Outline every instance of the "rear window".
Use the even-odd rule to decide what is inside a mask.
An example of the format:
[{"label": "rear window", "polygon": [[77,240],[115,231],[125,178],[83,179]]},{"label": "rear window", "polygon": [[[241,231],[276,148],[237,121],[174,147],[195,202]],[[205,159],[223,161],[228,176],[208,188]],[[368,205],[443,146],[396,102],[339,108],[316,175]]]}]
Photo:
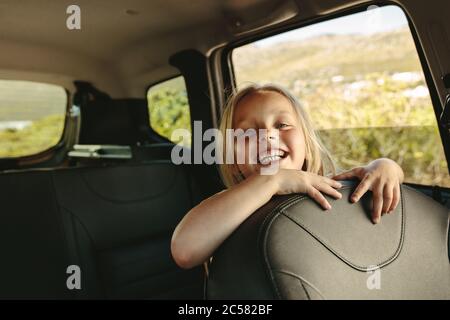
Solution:
[{"label": "rear window", "polygon": [[[186,86],[182,75],[169,80],[161,82],[150,87],[147,93],[147,97],[150,119],[150,125],[155,132],[175,143],[181,142],[172,139],[172,132],[177,129],[185,129],[191,132],[190,115]],[[181,141],[185,146],[191,146],[191,140],[186,138]]]},{"label": "rear window", "polygon": [[46,150],[56,145],[60,140],[62,136],[67,105],[67,94],[64,88],[56,85],[26,81],[6,80],[0,80],[0,158],[11,158],[32,155]]},{"label": "rear window", "polygon": [[405,182],[450,187],[449,173],[430,96],[412,35],[405,14],[398,6],[370,7],[366,11],[345,16],[287,32],[233,49],[232,57],[236,83],[239,88],[251,82],[262,83],[273,82],[283,85],[299,99],[310,115],[319,134],[340,168],[345,169],[361,165],[380,157],[389,157],[401,165],[405,173]]}]

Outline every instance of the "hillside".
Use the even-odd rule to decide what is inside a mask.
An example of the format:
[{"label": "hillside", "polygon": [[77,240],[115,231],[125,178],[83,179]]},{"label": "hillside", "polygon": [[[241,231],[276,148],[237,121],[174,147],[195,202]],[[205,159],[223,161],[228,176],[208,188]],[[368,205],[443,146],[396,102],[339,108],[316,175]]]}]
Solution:
[{"label": "hillside", "polygon": [[66,111],[67,101],[66,92],[60,87],[52,85],[36,83],[32,83],[24,81],[18,81],[0,80],[0,122],[7,121],[21,121],[36,120],[53,114],[60,115],[64,115]]},{"label": "hillside", "polygon": [[288,41],[268,46],[260,47],[256,44],[250,44],[234,50],[233,55],[233,61],[238,84],[245,81],[266,82],[280,82],[289,87],[294,81],[299,79],[309,81],[325,80],[337,75],[342,75],[349,83],[359,79],[365,74],[378,72],[383,73],[389,73],[421,70],[416,50],[409,30],[405,28],[399,30],[371,35],[325,35],[301,41]]}]

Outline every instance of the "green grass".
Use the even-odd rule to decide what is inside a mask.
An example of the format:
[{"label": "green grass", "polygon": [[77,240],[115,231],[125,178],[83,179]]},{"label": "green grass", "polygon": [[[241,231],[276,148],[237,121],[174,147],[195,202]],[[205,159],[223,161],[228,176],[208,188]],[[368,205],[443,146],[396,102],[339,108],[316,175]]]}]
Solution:
[{"label": "green grass", "polygon": [[35,121],[29,126],[21,130],[13,130],[9,129],[0,131],[0,158],[17,157],[35,154],[45,150],[57,144],[61,137],[64,127],[64,115],[51,115]]},{"label": "green grass", "polygon": [[349,168],[366,164],[375,158],[388,157],[395,160],[404,170],[406,182],[418,183],[426,185],[433,185],[450,186],[450,180],[447,170],[447,163],[443,155],[442,145],[436,126],[410,126],[412,127],[375,128],[368,130],[364,128],[325,130],[319,132],[323,142],[328,149],[332,151],[333,157],[337,165],[341,168]]}]

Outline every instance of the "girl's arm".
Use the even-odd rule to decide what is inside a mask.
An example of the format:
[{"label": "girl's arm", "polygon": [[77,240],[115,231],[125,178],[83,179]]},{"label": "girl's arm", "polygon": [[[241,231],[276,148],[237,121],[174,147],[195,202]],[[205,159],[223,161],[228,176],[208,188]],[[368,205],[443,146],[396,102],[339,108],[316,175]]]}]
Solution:
[{"label": "girl's arm", "polygon": [[334,189],[342,186],[337,181],[324,177],[297,170],[280,169],[277,174],[271,176],[255,174],[229,189],[223,191],[205,200],[189,211],[176,228],[173,234],[171,244],[172,255],[176,263],[183,268],[190,268],[200,264],[207,260],[226,238],[246,219],[259,208],[269,201],[274,194],[301,193],[307,193],[326,209],[332,208],[321,193],[321,191],[340,199],[341,194]]},{"label": "girl's arm", "polygon": [[247,217],[270,200],[276,190],[275,181],[268,176],[254,175],[229,189],[223,191],[203,201],[187,213],[187,214],[176,228],[172,237],[171,248],[172,254],[177,264],[183,268],[190,268],[200,264],[207,260],[213,252]]}]

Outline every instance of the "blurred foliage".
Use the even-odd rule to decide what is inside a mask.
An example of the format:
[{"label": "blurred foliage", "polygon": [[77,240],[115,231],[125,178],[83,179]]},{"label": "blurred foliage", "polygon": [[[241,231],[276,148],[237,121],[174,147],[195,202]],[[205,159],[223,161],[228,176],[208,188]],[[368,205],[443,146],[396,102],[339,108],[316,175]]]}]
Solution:
[{"label": "blurred foliage", "polygon": [[[149,107],[150,121],[151,127],[159,134],[171,140],[173,131],[177,129],[183,129],[187,130],[191,133],[190,115],[187,94],[183,78],[182,77],[178,77],[154,86],[150,88],[147,97]],[[184,146],[191,146],[191,138],[190,134],[182,141]],[[173,139],[173,142],[178,143],[181,139],[177,140]]]},{"label": "blurred foliage", "polygon": [[402,167],[405,175],[405,181],[427,185],[437,185],[450,187],[450,181],[447,172],[447,163],[443,155],[441,142],[436,126],[412,127],[378,128],[367,130],[367,128],[353,129],[340,129],[319,131],[322,140],[327,148],[332,151],[333,157],[338,167],[347,169],[353,167],[363,165],[377,158],[386,157],[393,159]]},{"label": "blurred foliage", "polygon": [[0,158],[15,157],[30,155],[41,152],[57,144],[62,135],[64,127],[64,115],[52,115],[36,120],[35,120],[28,126],[22,129],[10,129],[0,130]]},{"label": "blurred foliage", "polygon": [[429,96],[413,97],[404,96],[408,89],[424,86],[423,81],[405,83],[393,80],[389,75],[379,73],[367,75],[364,81],[365,87],[360,89],[350,97],[345,94],[346,84],[318,86],[315,94],[305,95],[304,104],[321,136],[323,141],[332,154],[338,166],[343,169],[348,169],[355,166],[363,165],[377,158],[386,157],[393,159],[402,167],[405,173],[405,181],[419,184],[432,185],[450,186],[450,179],[443,149],[434,114]]}]

